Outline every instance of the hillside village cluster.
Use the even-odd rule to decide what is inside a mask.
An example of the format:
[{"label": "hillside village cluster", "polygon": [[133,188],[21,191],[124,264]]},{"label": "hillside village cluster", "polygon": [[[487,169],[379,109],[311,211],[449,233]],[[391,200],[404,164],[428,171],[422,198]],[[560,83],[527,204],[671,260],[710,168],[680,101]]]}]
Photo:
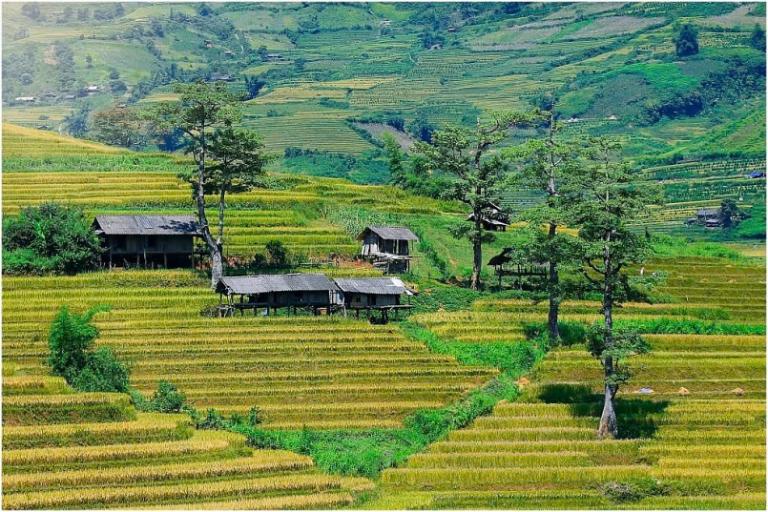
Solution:
[{"label": "hillside village cluster", "polygon": [[[410,297],[416,293],[396,277],[338,278],[332,280],[321,274],[303,274],[287,274],[221,277],[215,289],[220,295],[219,316],[231,316],[234,312],[261,311],[267,315],[282,308],[296,313],[300,308],[310,310],[314,314],[354,311],[359,318],[360,311],[381,311],[380,321],[386,321],[389,313],[410,308],[409,304],[402,303],[402,296]],[[101,261],[107,267],[149,267],[178,268],[193,267],[195,263],[194,239],[200,235],[199,225],[194,216],[140,215],[97,215],[91,227],[99,235],[105,250]],[[361,256],[389,272],[406,271],[411,257],[409,243],[418,240],[414,233],[403,227],[381,226],[368,226],[357,238],[362,241]]]}]

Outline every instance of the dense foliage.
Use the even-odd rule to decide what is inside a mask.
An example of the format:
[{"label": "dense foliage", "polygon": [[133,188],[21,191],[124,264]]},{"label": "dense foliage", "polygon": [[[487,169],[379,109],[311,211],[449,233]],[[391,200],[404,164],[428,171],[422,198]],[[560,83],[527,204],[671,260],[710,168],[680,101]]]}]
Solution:
[{"label": "dense foliage", "polygon": [[73,388],[84,391],[128,392],[129,371],[126,365],[118,360],[109,347],[103,347],[93,350],[94,343],[99,334],[98,328],[91,323],[94,315],[110,310],[105,306],[97,306],[81,314],[71,313],[66,306],[61,306],[51,325],[49,333],[49,351],[48,362],[54,374],[64,377]]},{"label": "dense foliage", "polygon": [[46,203],[38,207],[23,208],[18,216],[6,218],[3,225],[3,271],[12,274],[71,273],[94,269],[98,265],[101,249],[99,237],[91,228],[81,210],[53,203]]}]

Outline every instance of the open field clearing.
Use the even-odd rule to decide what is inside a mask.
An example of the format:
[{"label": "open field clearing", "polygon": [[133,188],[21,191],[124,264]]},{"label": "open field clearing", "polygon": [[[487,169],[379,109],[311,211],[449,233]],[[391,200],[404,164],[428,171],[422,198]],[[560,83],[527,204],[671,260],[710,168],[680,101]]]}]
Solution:
[{"label": "open field clearing", "polygon": [[[765,505],[765,335],[650,334],[651,353],[630,360],[636,375],[619,390],[617,406],[621,439],[601,442],[594,438],[601,409],[602,374],[599,364],[579,345],[554,349],[522,385],[525,389],[519,402],[498,404],[491,416],[478,418],[471,427],[453,432],[421,453],[411,457],[405,467],[384,471],[381,497],[371,505],[375,508],[613,508],[649,509],[690,508],[713,509],[762,509]],[[728,315],[725,321],[764,326],[764,266],[730,265],[718,261],[694,258],[687,260],[657,260],[646,265],[646,271],[666,271],[664,290],[679,301],[667,304],[627,304],[615,313],[616,321],[673,318],[694,320]],[[514,342],[523,338],[521,321],[532,319],[532,311],[544,318],[545,308],[518,300],[480,300],[470,312],[422,314],[412,318],[445,339],[461,342]],[[582,313],[600,308],[596,302],[566,302],[562,309],[564,319],[587,320]],[[617,499],[605,489],[619,484],[654,489],[633,499]]]},{"label": "open field clearing", "polygon": [[[397,427],[402,417],[419,408],[442,406],[493,377],[494,369],[458,365],[453,358],[432,354],[418,343],[406,339],[394,326],[372,326],[365,321],[304,317],[261,318],[250,316],[220,319],[200,317],[200,309],[219,300],[201,281],[190,282],[189,273],[176,271],[102,273],[60,278],[6,278],[4,296],[4,360],[16,366],[16,375],[44,375],[49,371],[43,364],[47,350],[46,331],[60,303],[80,311],[95,304],[110,304],[113,311],[98,316],[96,322],[102,331],[98,343],[112,347],[132,368],[132,383],[145,394],[151,393],[162,379],[170,380],[187,394],[192,404],[202,409],[213,407],[220,411],[245,413],[255,405],[263,412],[266,426],[299,428],[303,425],[322,427]],[[167,317],[155,320],[147,316],[161,309]],[[26,400],[27,394],[7,399]]]}]

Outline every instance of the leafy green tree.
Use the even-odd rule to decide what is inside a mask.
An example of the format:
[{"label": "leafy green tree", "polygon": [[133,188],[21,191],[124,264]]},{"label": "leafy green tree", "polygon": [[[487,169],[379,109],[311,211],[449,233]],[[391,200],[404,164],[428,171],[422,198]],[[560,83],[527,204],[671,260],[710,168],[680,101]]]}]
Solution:
[{"label": "leafy green tree", "polygon": [[52,323],[49,333],[49,355],[48,362],[54,374],[64,377],[69,381],[74,378],[87,363],[87,356],[99,334],[98,328],[91,323],[94,316],[99,313],[109,311],[109,307],[101,305],[91,308],[81,315],[71,313],[66,305],[62,305]]},{"label": "leafy green tree", "polygon": [[18,216],[5,219],[3,226],[4,271],[11,273],[73,273],[97,268],[102,250],[98,235],[92,230],[81,210],[52,203],[45,203],[37,207],[30,207],[22,209]]},{"label": "leafy green tree", "polygon": [[183,131],[188,142],[184,150],[192,155],[197,166],[197,171],[193,180],[190,175],[185,175],[192,186],[197,208],[199,225],[211,259],[211,277],[214,288],[223,274],[223,258],[222,247],[212,235],[205,210],[205,192],[210,186],[213,174],[208,164],[210,159],[211,137],[216,129],[230,126],[241,117],[236,97],[229,92],[223,83],[208,84],[203,82],[190,84],[177,84],[174,89],[180,96],[179,101],[163,103],[147,116],[153,122],[156,132],[170,132],[177,127]]},{"label": "leafy green tree", "polygon": [[67,133],[75,137],[84,137],[88,131],[90,113],[91,109],[88,103],[82,101],[73,111],[64,118],[63,125]]},{"label": "leafy green tree", "polygon": [[266,82],[258,77],[254,76],[244,76],[244,82],[246,89],[246,99],[252,99],[257,97],[262,88],[266,85]]},{"label": "leafy green tree", "polygon": [[383,139],[392,183],[400,186],[404,186],[406,182],[404,160],[405,162],[405,156],[399,144],[391,133],[385,133]]},{"label": "leafy green tree", "polygon": [[541,113],[548,126],[546,138],[532,140],[510,153],[521,159],[522,166],[519,181],[524,186],[544,193],[545,199],[542,203],[526,210],[519,217],[525,222],[530,233],[528,245],[525,252],[535,258],[537,263],[547,264],[548,272],[546,283],[549,304],[548,311],[548,328],[550,343],[556,343],[560,336],[558,324],[559,310],[565,292],[560,282],[560,265],[574,265],[580,262],[578,246],[574,238],[558,230],[569,222],[568,204],[560,193],[559,186],[575,173],[582,150],[581,145],[575,142],[559,140],[556,135],[560,127],[553,111]]},{"label": "leafy green tree", "polygon": [[94,138],[104,143],[129,148],[145,145],[147,136],[146,127],[146,122],[134,109],[113,107],[94,113],[92,121]]},{"label": "leafy green tree", "polygon": [[[264,174],[264,166],[274,158],[265,153],[263,141],[255,132],[247,130],[236,130],[228,126],[213,133],[210,144],[210,158],[214,163],[209,168],[207,183],[218,195],[218,234],[216,242],[220,249],[223,245],[225,202],[227,192],[235,190],[244,190],[253,188],[261,185],[260,177]],[[193,174],[187,177],[189,181],[194,181],[198,177]]]},{"label": "leafy green tree", "polygon": [[630,374],[624,362],[631,354],[646,352],[647,346],[637,334],[629,331],[615,331],[613,323],[613,309],[624,284],[623,270],[629,265],[643,261],[650,249],[650,241],[630,229],[630,225],[646,217],[648,213],[648,205],[659,201],[660,197],[656,190],[638,181],[637,175],[631,172],[627,164],[619,159],[621,147],[618,143],[604,139],[592,139],[589,146],[586,165],[575,166],[571,180],[563,186],[564,201],[569,201],[572,225],[578,227],[584,265],[583,272],[586,279],[602,292],[603,324],[596,328],[590,337],[589,347],[592,354],[601,361],[604,371],[604,404],[598,431],[599,438],[616,437],[619,430],[613,401],[620,385],[628,379]]},{"label": "leafy green tree", "polygon": [[265,247],[268,257],[268,261],[271,265],[280,266],[286,265],[288,262],[288,251],[280,240],[269,240]]},{"label": "leafy green tree", "polygon": [[743,219],[743,214],[739,208],[735,200],[731,199],[724,199],[721,204],[719,215],[723,227],[729,228],[737,225]]},{"label": "leafy green tree", "polygon": [[765,52],[766,50],[766,36],[765,31],[759,24],[755,24],[750,38],[750,45],[757,50]]},{"label": "leafy green tree", "polygon": [[699,49],[698,38],[698,32],[694,26],[686,23],[682,25],[674,40],[676,49],[677,56],[682,57],[698,54]]},{"label": "leafy green tree", "polygon": [[490,150],[504,139],[509,129],[513,126],[528,125],[532,119],[530,115],[511,113],[496,113],[490,122],[484,123],[479,120],[473,133],[458,127],[450,127],[434,133],[432,143],[416,142],[415,151],[424,157],[427,168],[432,172],[442,172],[453,177],[452,187],[446,195],[467,205],[474,219],[472,223],[463,223],[454,230],[454,237],[469,239],[473,248],[473,267],[471,279],[471,287],[476,290],[481,288],[482,244],[492,242],[495,238],[493,233],[485,231],[482,221],[491,205],[499,202],[502,187],[506,177],[507,163],[497,154],[488,154]]}]

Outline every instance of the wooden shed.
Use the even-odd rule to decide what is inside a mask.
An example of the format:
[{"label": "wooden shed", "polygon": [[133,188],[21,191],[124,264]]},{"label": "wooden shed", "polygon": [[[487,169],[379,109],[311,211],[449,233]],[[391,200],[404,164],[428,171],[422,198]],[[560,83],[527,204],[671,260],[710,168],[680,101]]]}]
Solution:
[{"label": "wooden shed", "polygon": [[367,226],[357,238],[362,241],[361,254],[373,261],[374,265],[383,267],[388,271],[407,271],[411,259],[410,242],[418,241],[418,237],[406,227],[392,226]]},{"label": "wooden shed", "polygon": [[[509,216],[497,205],[491,202],[488,207],[484,209],[480,219],[484,229],[490,231],[506,231],[510,221]],[[468,221],[474,222],[475,218],[474,212],[467,217]]]},{"label": "wooden shed", "polygon": [[221,309],[226,315],[238,309],[241,313],[248,309],[256,310],[263,309],[267,315],[272,311],[282,308],[293,308],[294,312],[299,308],[308,309],[317,314],[320,309],[325,309],[330,313],[344,303],[337,285],[322,274],[277,274],[273,275],[237,276],[221,277],[215,289],[221,296]]},{"label": "wooden shed", "polygon": [[105,251],[102,257],[103,265],[128,267],[133,265],[146,267],[161,266],[167,268],[189,267],[193,266],[194,238],[201,234],[195,216],[131,215],[99,215],[94,219],[92,227],[101,238]]},{"label": "wooden shed", "polygon": [[498,279],[498,283],[501,287],[503,277],[508,276],[516,279],[517,287],[523,288],[526,280],[540,281],[546,278],[548,274],[549,268],[548,264],[530,260],[524,254],[516,252],[514,248],[510,247],[506,247],[498,254],[494,256],[488,261],[488,265],[493,267]]},{"label": "wooden shed", "polygon": [[350,309],[395,309],[399,307],[411,307],[407,304],[401,304],[402,295],[411,296],[416,293],[409,288],[399,279],[395,277],[369,277],[367,278],[338,278],[334,280],[342,294],[345,308]]}]

